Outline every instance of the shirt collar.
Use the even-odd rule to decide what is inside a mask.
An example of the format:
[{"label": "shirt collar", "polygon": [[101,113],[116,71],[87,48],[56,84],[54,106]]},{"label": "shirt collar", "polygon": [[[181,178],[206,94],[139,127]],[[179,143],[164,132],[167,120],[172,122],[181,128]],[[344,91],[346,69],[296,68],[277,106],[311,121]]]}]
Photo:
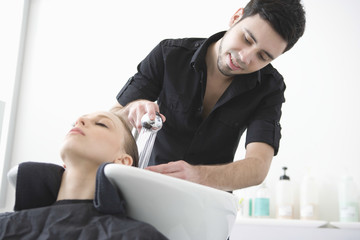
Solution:
[{"label": "shirt collar", "polygon": [[[196,51],[193,56],[191,60],[191,66],[195,68],[197,70],[204,69],[205,63],[205,59],[208,48],[210,45],[211,44],[217,41],[223,37],[226,32],[227,31],[222,31],[224,32],[220,32],[213,35],[204,41],[201,45]],[[195,47],[197,46],[196,44]]]}]

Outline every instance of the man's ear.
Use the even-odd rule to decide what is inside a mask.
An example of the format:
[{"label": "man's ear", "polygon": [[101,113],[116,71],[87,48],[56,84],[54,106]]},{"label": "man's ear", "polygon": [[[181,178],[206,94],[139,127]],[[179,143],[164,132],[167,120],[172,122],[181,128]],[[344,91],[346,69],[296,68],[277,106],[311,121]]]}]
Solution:
[{"label": "man's ear", "polygon": [[133,162],[133,160],[131,156],[127,154],[124,154],[120,156],[114,161],[114,163],[118,164],[129,165],[127,166],[132,166]]},{"label": "man's ear", "polygon": [[240,10],[239,8],[231,18],[229,22],[229,27],[231,27],[241,19],[243,15],[244,9],[245,8],[240,8]]}]

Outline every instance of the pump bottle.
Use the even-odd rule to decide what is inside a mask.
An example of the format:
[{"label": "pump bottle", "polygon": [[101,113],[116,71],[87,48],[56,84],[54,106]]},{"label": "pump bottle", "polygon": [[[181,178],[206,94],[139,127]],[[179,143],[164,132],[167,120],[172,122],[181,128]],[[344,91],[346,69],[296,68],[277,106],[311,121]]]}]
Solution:
[{"label": "pump bottle", "polygon": [[276,187],[276,218],[285,219],[293,219],[294,217],[294,211],[293,194],[293,190],[292,185],[290,179],[290,177],[286,175],[286,173],[287,167],[282,168],[284,172],[282,176],[280,176],[280,179]]}]

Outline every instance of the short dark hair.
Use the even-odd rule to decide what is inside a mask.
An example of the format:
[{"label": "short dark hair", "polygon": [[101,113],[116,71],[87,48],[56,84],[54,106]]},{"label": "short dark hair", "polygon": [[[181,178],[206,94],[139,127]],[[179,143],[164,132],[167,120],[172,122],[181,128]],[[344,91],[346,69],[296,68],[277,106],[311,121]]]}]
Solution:
[{"label": "short dark hair", "polygon": [[251,0],[246,6],[241,20],[254,15],[259,14],[261,18],[269,22],[275,31],[287,42],[287,46],[284,51],[285,52],[291,49],[302,35],[304,34],[306,21],[305,16],[305,11],[302,5],[300,0]]}]

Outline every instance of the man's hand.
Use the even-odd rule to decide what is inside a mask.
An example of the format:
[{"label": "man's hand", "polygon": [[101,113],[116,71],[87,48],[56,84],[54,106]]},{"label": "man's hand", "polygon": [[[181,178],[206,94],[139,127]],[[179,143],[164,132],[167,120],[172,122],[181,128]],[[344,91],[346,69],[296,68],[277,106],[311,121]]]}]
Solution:
[{"label": "man's hand", "polygon": [[153,102],[146,100],[138,100],[131,102],[124,107],[117,103],[117,105],[110,110],[118,114],[128,121],[129,125],[136,128],[139,133],[142,127],[141,122],[141,118],[142,118],[144,114],[148,113],[149,115],[150,120],[154,120],[156,115],[156,112],[159,112],[164,123],[166,120],[165,116],[160,113],[159,110],[159,106],[154,102]]},{"label": "man's hand", "polygon": [[229,191],[257,185],[264,181],[270,167],[274,150],[271,146],[265,143],[258,142],[254,142],[247,145],[247,150],[245,159],[226,164],[210,165],[191,165],[182,160],[159,165],[155,166],[151,166],[146,169],[167,175],[183,179],[222,190]]},{"label": "man's hand", "polygon": [[202,166],[196,166],[192,165],[182,160],[171,162],[164,164],[153,166],[148,167],[145,169],[160,173],[170,176],[182,179],[201,184],[202,184],[206,183],[203,181],[206,175],[204,171],[201,170],[203,170]]}]

